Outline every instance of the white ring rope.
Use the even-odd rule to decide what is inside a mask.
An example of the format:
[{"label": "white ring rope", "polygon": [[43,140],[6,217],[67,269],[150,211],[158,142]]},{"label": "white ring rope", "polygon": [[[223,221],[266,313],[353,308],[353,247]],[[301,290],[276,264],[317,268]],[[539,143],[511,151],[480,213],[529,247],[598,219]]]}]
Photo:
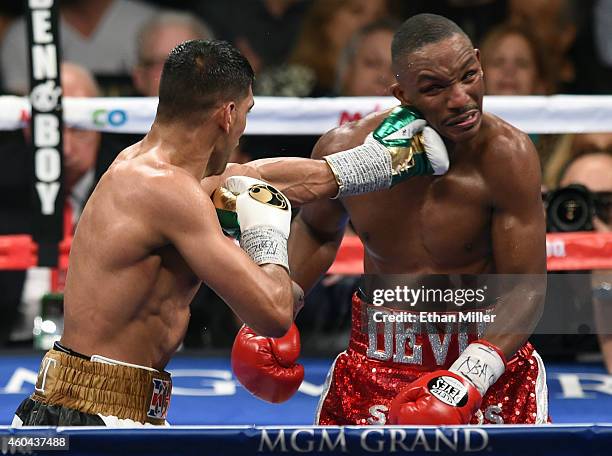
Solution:
[{"label": "white ring rope", "polygon": [[[485,96],[484,109],[502,118],[527,133],[583,133],[612,131],[612,96],[591,96],[558,95],[549,97],[537,96],[518,97],[498,96]],[[254,109],[249,116],[246,134],[319,135],[343,122],[398,104],[396,99],[388,97],[288,98],[276,97],[256,97]],[[87,129],[120,133],[147,133],[154,118],[158,98],[63,98],[64,118],[67,125]],[[0,130],[12,130],[21,128],[29,117],[30,105],[27,98],[11,96],[0,96]]]}]

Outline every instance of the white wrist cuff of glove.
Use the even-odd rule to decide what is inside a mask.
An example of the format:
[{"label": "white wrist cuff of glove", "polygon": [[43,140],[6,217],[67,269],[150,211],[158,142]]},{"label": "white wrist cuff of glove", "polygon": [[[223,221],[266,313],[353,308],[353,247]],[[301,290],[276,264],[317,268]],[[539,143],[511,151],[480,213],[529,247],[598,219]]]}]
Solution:
[{"label": "white wrist cuff of glove", "polygon": [[362,145],[324,157],[336,179],[339,188],[338,193],[334,198],[356,195],[390,188],[392,180],[392,165],[390,155],[386,147],[374,139],[370,133]]},{"label": "white wrist cuff of glove", "polygon": [[287,237],[278,229],[272,226],[267,226],[257,225],[241,232],[240,243],[241,248],[252,258],[255,263],[259,265],[266,264],[277,264],[284,267],[289,272],[287,242]]},{"label": "white wrist cuff of glove", "polygon": [[452,365],[449,370],[464,377],[468,380],[478,389],[483,397],[490,386],[494,384],[501,376],[505,370],[505,361],[495,349],[490,346],[481,343],[475,342],[469,345]]}]

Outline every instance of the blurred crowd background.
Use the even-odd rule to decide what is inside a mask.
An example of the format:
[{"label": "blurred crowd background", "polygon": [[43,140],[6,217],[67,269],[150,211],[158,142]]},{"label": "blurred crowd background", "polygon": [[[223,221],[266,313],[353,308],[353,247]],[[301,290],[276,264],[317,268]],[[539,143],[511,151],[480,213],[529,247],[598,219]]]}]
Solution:
[{"label": "blurred crowd background", "polygon": [[[394,79],[390,66],[390,46],[394,31],[402,21],[415,14],[425,12],[441,14],[459,23],[480,50],[488,95],[612,94],[612,0],[156,0],[60,0],[60,27],[63,95],[85,97],[110,96],[156,96],[161,68],[168,52],[178,43],[194,38],[228,40],[241,50],[256,71],[255,95],[312,97],[359,96],[385,96]],[[593,134],[531,135],[540,155],[543,172],[543,193],[578,183],[596,200],[596,212],[582,230],[610,231],[612,179],[612,133]],[[67,218],[72,228],[96,182],[122,148],[140,139],[140,135],[118,135],[64,128],[64,171],[68,197]],[[34,320],[41,312],[41,302],[56,290],[57,274],[42,267],[24,271],[0,271],[0,347],[32,347]],[[306,351],[331,353],[344,347],[350,325],[350,299],[357,277],[326,276],[307,299],[307,305],[298,318]],[[0,133],[0,235],[30,232],[29,207],[29,129]],[[21,1],[0,2],[0,93],[22,95],[29,92],[26,32]],[[225,305],[204,286],[192,304],[192,318],[184,348],[228,349],[239,324]],[[308,156],[318,137],[289,135],[245,136],[232,159],[239,162],[270,156]],[[577,305],[597,315],[596,321],[612,320],[612,297],[604,291],[611,281],[609,271],[587,273],[567,290],[576,296]],[[554,356],[573,356],[579,351],[598,351],[595,336],[542,340]],[[612,341],[603,335],[599,341],[608,349],[612,367]]]}]

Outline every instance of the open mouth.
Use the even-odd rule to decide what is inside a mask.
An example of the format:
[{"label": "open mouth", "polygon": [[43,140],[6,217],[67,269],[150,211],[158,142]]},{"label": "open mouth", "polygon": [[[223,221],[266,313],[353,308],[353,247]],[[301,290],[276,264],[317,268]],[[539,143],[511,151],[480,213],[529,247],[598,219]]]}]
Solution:
[{"label": "open mouth", "polygon": [[472,110],[451,120],[445,124],[449,127],[455,127],[463,129],[471,128],[477,122],[480,117],[480,112],[477,110]]}]

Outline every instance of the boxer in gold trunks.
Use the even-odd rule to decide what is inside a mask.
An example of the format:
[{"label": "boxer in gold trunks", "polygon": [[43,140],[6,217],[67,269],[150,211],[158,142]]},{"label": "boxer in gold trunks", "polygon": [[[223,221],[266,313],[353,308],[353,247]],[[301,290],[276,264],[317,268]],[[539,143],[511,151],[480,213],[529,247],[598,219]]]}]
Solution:
[{"label": "boxer in gold trunks", "polygon": [[[169,54],[160,79],[159,103],[155,121],[145,138],[122,152],[101,179],[83,211],[72,245],[64,301],[64,335],[42,360],[34,393],[20,404],[12,425],[105,425],[165,424],[171,393],[171,378],[164,368],[184,337],[190,315],[189,304],[202,281],[212,288],[250,328],[262,336],[280,337],[288,331],[303,294],[288,276],[287,242],[291,216],[289,200],[278,190],[252,177],[263,177],[280,185],[295,203],[307,202],[339,193],[338,179],[357,192],[371,190],[373,180],[387,186],[406,173],[391,170],[391,153],[378,142],[367,147],[383,176],[363,176],[349,167],[334,174],[325,160],[293,159],[264,161],[242,167],[237,165],[224,174],[228,158],[245,129],[247,112],[253,107],[253,72],[247,60],[228,43],[195,40],[180,44]],[[240,247],[223,234],[211,196],[223,184],[232,194],[240,230]],[[423,166],[424,172],[444,172],[449,164],[442,144],[440,151],[444,167]],[[396,164],[413,157],[394,158]]]},{"label": "boxer in gold trunks", "polygon": [[243,250],[223,235],[210,197],[199,184],[202,177],[223,173],[229,156],[244,131],[247,113],[253,105],[252,89],[253,72],[247,60],[229,44],[221,42],[190,41],[175,47],[165,64],[160,84],[159,105],[153,127],[142,141],[122,151],[100,181],[84,209],[72,245],[64,299],[64,335],[42,361],[34,393],[19,406],[13,425],[56,425],[164,423],[170,399],[172,380],[164,368],[184,337],[190,313],[188,305],[203,280],[214,289],[238,315],[262,334],[281,336],[292,322],[295,289],[287,272],[286,248],[291,208],[264,204],[250,197],[243,212],[249,216],[254,233],[268,228],[268,241],[279,248],[271,255],[259,244]]}]

